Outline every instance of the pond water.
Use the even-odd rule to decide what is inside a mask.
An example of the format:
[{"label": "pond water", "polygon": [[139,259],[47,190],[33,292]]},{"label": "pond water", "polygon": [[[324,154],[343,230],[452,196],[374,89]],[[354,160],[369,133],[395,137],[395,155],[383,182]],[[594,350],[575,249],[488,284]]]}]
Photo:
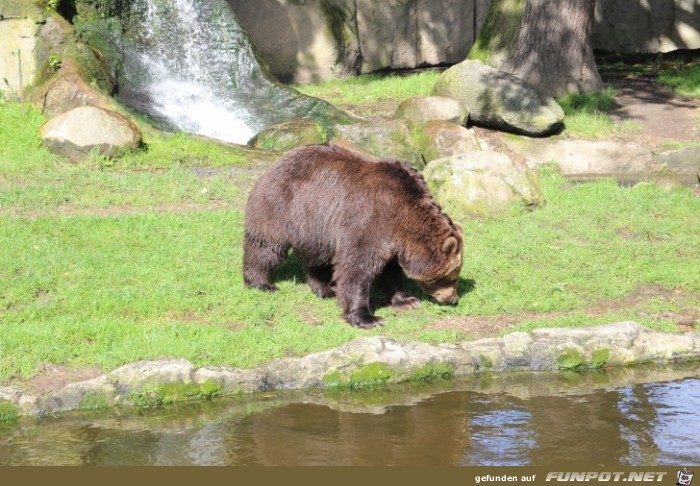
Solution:
[{"label": "pond water", "polygon": [[132,411],[82,412],[38,419],[21,419],[18,423],[0,428],[0,465],[472,465],[504,465],[559,466],[566,463],[601,465],[687,465],[700,463],[700,373],[696,364],[674,369],[642,368],[589,373],[558,373],[483,375],[469,380],[405,386],[376,391],[295,393],[287,392],[264,394],[244,399],[223,399],[138,413]]}]

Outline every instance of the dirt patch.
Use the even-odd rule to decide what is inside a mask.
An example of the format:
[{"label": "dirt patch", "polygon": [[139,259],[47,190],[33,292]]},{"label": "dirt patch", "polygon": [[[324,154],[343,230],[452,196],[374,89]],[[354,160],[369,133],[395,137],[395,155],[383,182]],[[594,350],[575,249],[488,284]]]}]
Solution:
[{"label": "dirt patch", "polygon": [[[491,315],[455,317],[437,320],[429,326],[427,330],[457,330],[474,339],[497,337],[501,331],[512,328],[527,320],[550,320],[559,319],[582,313],[588,318],[595,318],[614,313],[622,313],[637,309],[637,315],[644,317],[650,317],[663,320],[673,320],[680,332],[693,332],[700,327],[700,308],[697,304],[697,296],[680,290],[669,290],[657,285],[651,285],[638,288],[624,298],[600,300],[593,305],[582,310],[563,312],[538,313],[534,312],[506,313]],[[677,306],[675,311],[656,312],[644,310],[652,307],[651,302],[659,299],[672,302]]]},{"label": "dirt patch", "polygon": [[617,94],[615,98],[618,107],[609,114],[618,123],[629,120],[635,123],[642,129],[639,134],[631,133],[623,137],[630,139],[640,139],[654,145],[669,141],[688,142],[695,142],[700,141],[700,129],[698,125],[700,114],[700,102],[691,98],[678,97],[668,88],[659,84],[650,76],[638,77],[612,77],[605,80],[615,89]]}]

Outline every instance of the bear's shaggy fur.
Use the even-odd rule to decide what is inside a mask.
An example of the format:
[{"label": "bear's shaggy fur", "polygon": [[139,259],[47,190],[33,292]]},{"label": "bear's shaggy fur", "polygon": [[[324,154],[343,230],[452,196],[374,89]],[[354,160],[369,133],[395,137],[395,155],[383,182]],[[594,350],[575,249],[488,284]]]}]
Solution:
[{"label": "bear's shaggy fur", "polygon": [[244,281],[247,286],[269,291],[278,290],[272,283],[272,273],[285,259],[290,248],[297,254],[308,277],[308,284],[316,295],[325,298],[337,295],[345,319],[355,327],[370,328],[382,320],[371,313],[369,306],[370,286],[374,284],[385,292],[392,306],[411,309],[419,307],[419,300],[404,293],[402,281],[402,268],[408,277],[418,281],[424,291],[440,302],[454,304],[458,300],[456,285],[462,263],[463,238],[461,229],[434,203],[422,175],[407,164],[392,160],[372,159],[333,144],[304,146],[289,153],[255,183],[246,207],[244,251]]}]

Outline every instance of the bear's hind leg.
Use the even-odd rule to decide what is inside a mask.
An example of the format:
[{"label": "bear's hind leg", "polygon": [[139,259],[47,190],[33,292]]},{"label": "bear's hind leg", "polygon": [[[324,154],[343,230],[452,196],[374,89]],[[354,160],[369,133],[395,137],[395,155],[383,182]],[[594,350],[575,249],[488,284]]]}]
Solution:
[{"label": "bear's hind leg", "polygon": [[266,291],[274,292],[279,289],[272,284],[272,276],[273,272],[282,262],[286,257],[289,246],[281,244],[275,244],[260,240],[255,240],[246,233],[245,238],[243,264],[244,282],[246,286],[260,289]]},{"label": "bear's hind leg", "polygon": [[335,286],[332,281],[333,275],[333,267],[329,265],[325,265],[323,266],[310,266],[305,268],[307,275],[307,281],[314,294],[322,298],[330,298],[336,296],[336,291]]}]

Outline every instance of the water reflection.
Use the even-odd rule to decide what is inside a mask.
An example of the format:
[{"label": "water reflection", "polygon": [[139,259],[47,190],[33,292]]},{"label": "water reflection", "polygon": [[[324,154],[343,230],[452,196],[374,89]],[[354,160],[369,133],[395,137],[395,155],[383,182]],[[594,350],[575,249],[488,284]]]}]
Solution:
[{"label": "water reflection", "polygon": [[600,465],[673,465],[697,463],[700,457],[700,373],[694,369],[663,375],[671,381],[616,386],[610,376],[587,376],[573,383],[571,375],[528,375],[524,377],[482,378],[469,383],[450,383],[451,391],[425,387],[396,389],[384,394],[278,394],[245,402],[223,401],[171,408],[151,414],[69,414],[56,419],[24,420],[14,426],[0,429],[0,464],[7,465],[326,465],[560,465],[573,462]]}]

